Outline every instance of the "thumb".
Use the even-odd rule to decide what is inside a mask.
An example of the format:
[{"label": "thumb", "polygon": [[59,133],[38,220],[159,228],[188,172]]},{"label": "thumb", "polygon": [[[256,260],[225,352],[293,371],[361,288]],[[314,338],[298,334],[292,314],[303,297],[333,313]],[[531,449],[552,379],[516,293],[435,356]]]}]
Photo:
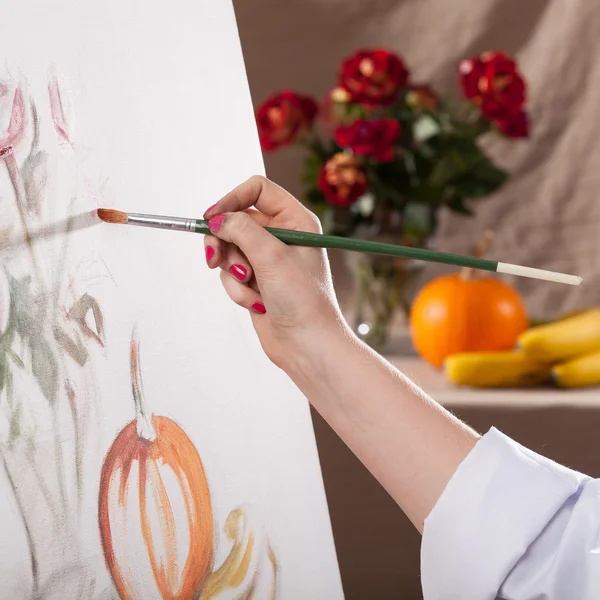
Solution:
[{"label": "thumb", "polygon": [[234,244],[244,253],[258,278],[262,269],[271,268],[273,264],[283,260],[287,250],[287,246],[262,227],[248,214],[244,211],[219,215],[210,219],[209,226],[213,235],[226,242]]}]

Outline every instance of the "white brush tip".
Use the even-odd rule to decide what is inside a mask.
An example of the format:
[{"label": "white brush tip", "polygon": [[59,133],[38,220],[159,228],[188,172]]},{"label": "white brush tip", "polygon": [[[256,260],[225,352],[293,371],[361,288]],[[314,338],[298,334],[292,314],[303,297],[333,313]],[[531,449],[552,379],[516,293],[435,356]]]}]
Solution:
[{"label": "white brush tip", "polygon": [[529,267],[499,262],[496,271],[501,273],[560,283],[576,286],[580,286],[583,282],[583,278],[578,276]]}]

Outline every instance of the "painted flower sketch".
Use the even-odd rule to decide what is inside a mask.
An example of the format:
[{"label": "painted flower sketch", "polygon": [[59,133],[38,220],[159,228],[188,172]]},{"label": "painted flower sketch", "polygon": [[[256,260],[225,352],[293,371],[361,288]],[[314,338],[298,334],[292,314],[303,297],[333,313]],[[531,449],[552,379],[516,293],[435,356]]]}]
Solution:
[{"label": "painted flower sketch", "polygon": [[[131,422],[123,424],[110,448],[95,446],[93,433],[103,409],[103,400],[93,367],[111,351],[105,337],[109,320],[87,279],[67,266],[73,230],[90,223],[90,215],[76,214],[79,158],[70,94],[62,81],[52,72],[43,93],[31,94],[24,80],[0,80],[0,460],[15,515],[24,534],[27,551],[27,574],[14,574],[19,596],[25,600],[199,600],[235,598],[277,598],[279,566],[264,527],[250,505],[233,506],[222,528],[216,524],[212,509],[218,500],[210,490],[210,471],[186,431],[170,417],[154,414],[144,399],[139,341],[134,333],[131,339],[131,388],[123,390],[123,398],[131,398]],[[96,452],[104,457],[100,473],[84,468],[86,457]],[[52,148],[41,142],[41,132],[52,129]],[[93,489],[97,502],[85,502],[84,489]],[[76,168],[61,169],[65,161]]]}]

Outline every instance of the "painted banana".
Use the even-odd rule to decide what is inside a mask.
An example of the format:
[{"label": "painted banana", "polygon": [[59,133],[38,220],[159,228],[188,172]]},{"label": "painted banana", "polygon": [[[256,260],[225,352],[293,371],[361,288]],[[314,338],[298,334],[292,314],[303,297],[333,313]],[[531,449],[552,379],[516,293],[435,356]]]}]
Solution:
[{"label": "painted banana", "polygon": [[549,366],[540,364],[531,360],[522,353],[517,351],[506,351],[502,352],[476,352],[455,354],[447,358],[444,364],[445,375],[455,384],[464,386],[486,388],[524,387],[543,383],[549,378],[551,370]]},{"label": "painted banana", "polygon": [[577,356],[590,353],[600,349],[600,309],[593,309],[551,324],[535,327],[523,333],[519,338],[517,343],[518,347],[526,356],[535,361],[550,364],[560,363]]},{"label": "painted banana", "polygon": [[565,388],[574,388],[600,385],[600,350],[581,356],[579,356],[569,361],[553,367],[552,372],[552,377],[556,385]]}]

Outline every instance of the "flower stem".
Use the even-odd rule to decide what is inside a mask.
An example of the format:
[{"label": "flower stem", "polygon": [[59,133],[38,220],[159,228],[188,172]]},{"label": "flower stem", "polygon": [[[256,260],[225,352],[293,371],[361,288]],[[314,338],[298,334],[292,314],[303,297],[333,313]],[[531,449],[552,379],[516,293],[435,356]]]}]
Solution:
[{"label": "flower stem", "polygon": [[3,157],[8,170],[11,181],[15,192],[16,204],[23,232],[24,240],[29,252],[31,258],[33,271],[40,284],[43,285],[43,281],[35,253],[33,247],[32,241],[28,226],[25,205],[25,191],[22,183],[18,165],[14,156],[13,152],[9,152]]},{"label": "flower stem", "polygon": [[22,503],[14,480],[7,465],[6,459],[3,455],[2,461],[10,486],[13,492],[14,496],[25,531],[29,553],[31,573],[32,575],[32,596],[36,597],[39,587],[39,567],[34,545],[33,538],[27,519],[26,519]]},{"label": "flower stem", "polygon": [[147,410],[143,393],[141,371],[139,357],[139,343],[134,334],[131,341],[131,367],[132,389],[136,411],[137,432],[140,437],[145,439],[150,442],[154,441],[157,436],[156,431],[152,422],[152,416]]}]

